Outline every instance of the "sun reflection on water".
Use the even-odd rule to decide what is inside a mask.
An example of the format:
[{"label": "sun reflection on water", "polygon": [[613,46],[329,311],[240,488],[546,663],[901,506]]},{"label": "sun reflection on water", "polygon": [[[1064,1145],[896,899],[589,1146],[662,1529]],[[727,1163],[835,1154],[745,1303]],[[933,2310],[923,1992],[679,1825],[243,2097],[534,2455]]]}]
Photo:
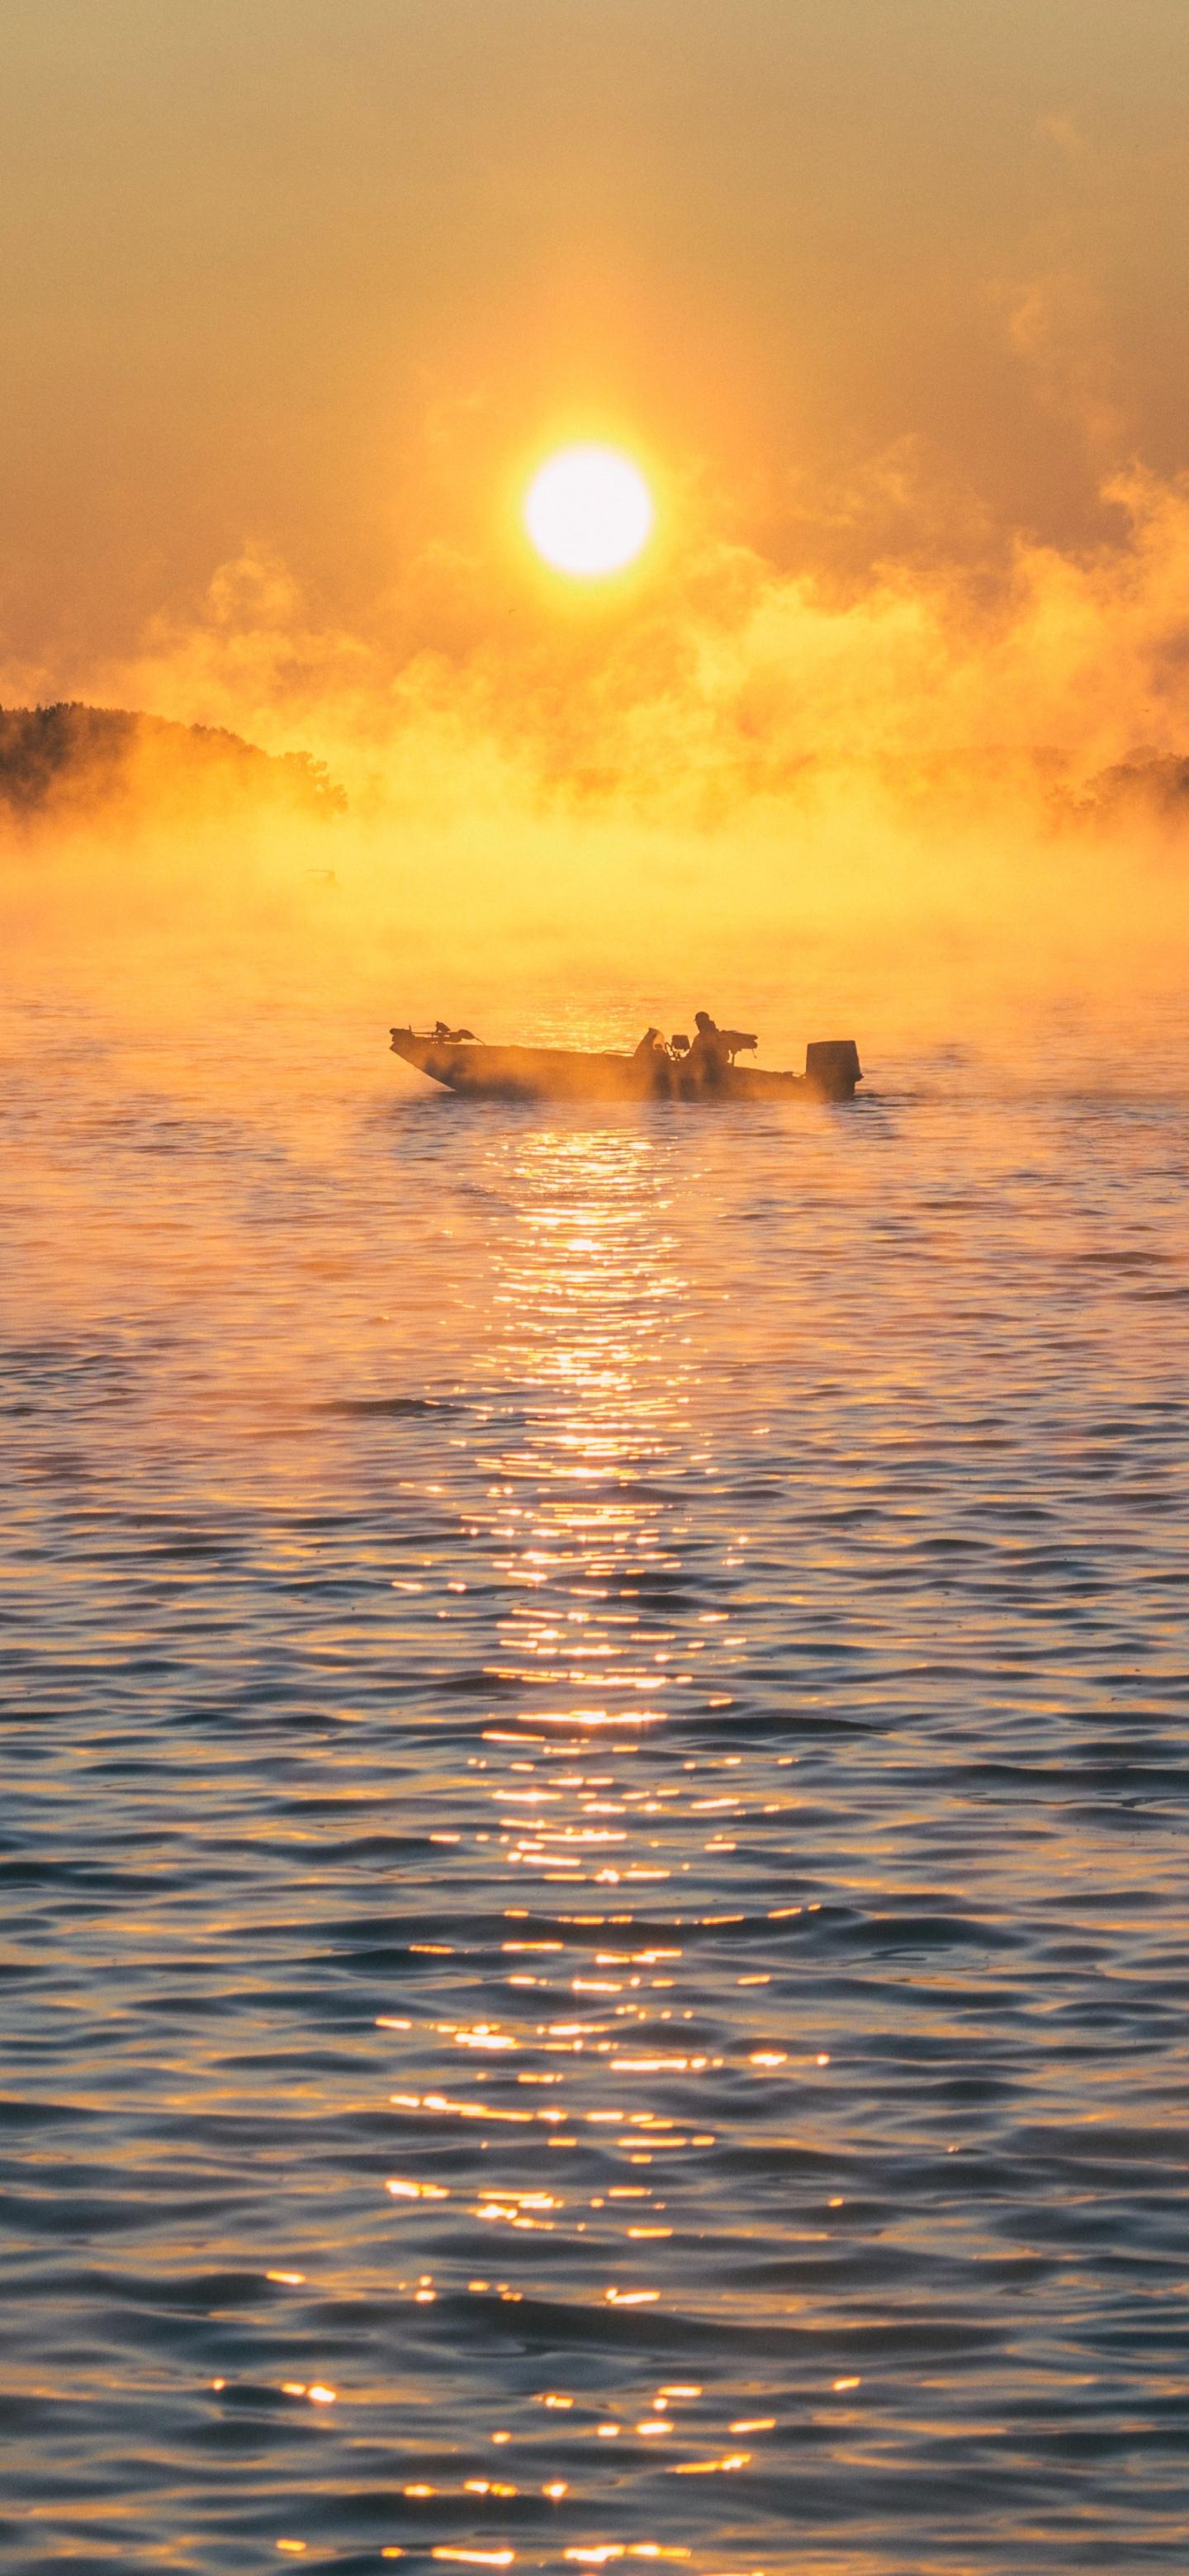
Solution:
[{"label": "sun reflection on water", "polygon": [[[509,2303],[566,2297],[624,2319],[656,2314],[670,2294],[642,2265],[675,2248],[679,2229],[667,2205],[681,2159],[714,2148],[717,2132],[695,2113],[700,2086],[724,2061],[694,2037],[695,2004],[681,2002],[684,1897],[674,1917],[674,1885],[693,1865],[672,1843],[690,1816],[744,1813],[741,1795],[696,1797],[703,1765],[670,1779],[652,1757],[711,1645],[681,1610],[688,1479],[706,1472],[708,1450],[692,1441],[689,1414],[696,1381],[677,1235],[667,1220],[665,1155],[647,1133],[612,1126],[590,1131],[534,1129],[492,1140],[493,1184],[512,1199],[518,1220],[497,1258],[487,1348],[482,1501],[471,1534],[485,1543],[496,1586],[489,1679],[504,1707],[472,1760],[491,1853],[507,1875],[502,2010],[435,2022],[440,2047],[478,2058],[470,2094],[455,2084],[393,2092],[389,2107],[406,2124],[402,2153],[442,2156],[448,2132],[473,2137],[477,2187],[398,2174],[385,2187],[409,2223],[442,2225],[436,2205],[454,2194],[467,2221],[466,2296]],[[726,2421],[703,2421],[700,2382],[639,2383],[630,2370],[610,2421],[606,2398],[540,2388],[529,2401],[567,2415],[564,2477],[550,2476],[531,2422],[488,2437],[530,2448],[539,2491],[580,2520],[599,2510],[590,2470],[604,2445],[630,2446],[637,2481],[650,2453],[694,2431],[704,2449],[656,2464],[661,2477],[740,2472],[751,2455],[721,2448]],[[680,2544],[578,2539],[563,2554],[581,2565],[625,2555],[686,2557]],[[474,2248],[485,2234],[523,2248],[528,2269],[499,2281],[473,2275]],[[572,2187],[554,2188],[540,2161],[562,2151],[576,2159]],[[516,2491],[460,2472],[456,2492],[489,2498]],[[530,2240],[551,2239],[549,2269],[533,2272]],[[423,2079],[428,2031],[420,2024],[409,2040]],[[552,2089],[545,2102],[525,2104],[522,2087]],[[726,1848],[716,1827],[707,1851]]]}]

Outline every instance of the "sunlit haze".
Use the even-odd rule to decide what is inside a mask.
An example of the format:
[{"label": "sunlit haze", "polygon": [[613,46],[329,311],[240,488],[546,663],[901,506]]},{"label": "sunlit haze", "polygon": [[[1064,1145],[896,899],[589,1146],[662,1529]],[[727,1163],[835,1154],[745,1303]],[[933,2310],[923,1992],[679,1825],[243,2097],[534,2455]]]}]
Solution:
[{"label": "sunlit haze", "polygon": [[[1189,256],[1179,100],[1189,79],[1189,17],[1169,1],[914,0],[890,10],[753,0],[693,17],[684,0],[412,7],[374,0],[181,10],[174,0],[46,0],[9,13],[0,112],[0,207],[6,221],[0,704],[76,699],[234,731],[269,752],[322,759],[348,800],[333,863],[253,829],[233,869],[148,816],[90,845],[55,938],[149,925],[204,976],[302,973],[346,991],[366,958],[378,1002],[398,971],[417,997],[458,966],[535,981],[545,960],[652,961],[679,979],[728,946],[744,972],[762,947],[842,1008],[864,952],[893,1014],[996,1019],[1014,994],[1120,986],[1171,975],[1185,935],[1184,870],[1165,867],[1171,772],[1187,741],[1181,601],[1189,558],[1185,309]],[[23,957],[48,896],[41,864],[7,880]],[[603,453],[611,503],[574,492],[565,456]],[[73,799],[64,867],[97,816]],[[664,532],[642,546],[651,494]],[[165,987],[138,973],[138,1004]]]}]

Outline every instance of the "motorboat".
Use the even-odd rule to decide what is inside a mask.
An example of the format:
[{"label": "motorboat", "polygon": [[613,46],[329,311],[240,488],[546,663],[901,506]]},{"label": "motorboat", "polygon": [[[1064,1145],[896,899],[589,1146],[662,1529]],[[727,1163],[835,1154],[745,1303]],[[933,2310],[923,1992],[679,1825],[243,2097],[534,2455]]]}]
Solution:
[{"label": "motorboat", "polygon": [[391,1030],[391,1051],[434,1081],[459,1095],[610,1102],[669,1099],[703,1104],[758,1101],[851,1102],[862,1075],[856,1044],[851,1038],[808,1043],[803,1073],[769,1070],[730,1061],[712,1065],[659,1045],[646,1055],[481,1042],[470,1033],[440,1024],[429,1034],[396,1025]]}]

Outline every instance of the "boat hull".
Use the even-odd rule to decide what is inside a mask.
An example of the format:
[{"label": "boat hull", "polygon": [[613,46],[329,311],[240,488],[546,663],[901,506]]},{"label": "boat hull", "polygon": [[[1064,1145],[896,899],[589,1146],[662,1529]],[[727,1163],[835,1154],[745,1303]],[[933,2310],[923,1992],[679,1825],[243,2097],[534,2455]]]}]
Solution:
[{"label": "boat hull", "polygon": [[664,1057],[653,1063],[619,1054],[448,1041],[393,1027],[390,1050],[433,1080],[459,1095],[610,1102],[670,1099],[704,1104],[763,1101],[849,1101],[862,1074],[852,1041],[824,1042],[808,1049],[806,1074],[733,1066],[711,1075]]}]

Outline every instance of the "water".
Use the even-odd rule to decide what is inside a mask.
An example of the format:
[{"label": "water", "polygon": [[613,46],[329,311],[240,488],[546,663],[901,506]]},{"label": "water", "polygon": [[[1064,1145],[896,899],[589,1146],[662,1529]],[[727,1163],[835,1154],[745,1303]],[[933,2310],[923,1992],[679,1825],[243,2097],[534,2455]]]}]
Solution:
[{"label": "water", "polygon": [[1186,1129],[1183,1094],[942,1066],[849,1112],[580,1112],[455,1104],[355,1056],[343,1033],[227,1032],[179,1057],[45,1011],[16,1027],[4,1080],[5,1788],[7,2294],[0,2327],[8,2461],[1,2542],[12,2566],[245,2571],[273,2565],[580,2568],[670,2560],[695,2576],[977,2576],[1184,2566],[1189,2551],[1185,1870]]}]

